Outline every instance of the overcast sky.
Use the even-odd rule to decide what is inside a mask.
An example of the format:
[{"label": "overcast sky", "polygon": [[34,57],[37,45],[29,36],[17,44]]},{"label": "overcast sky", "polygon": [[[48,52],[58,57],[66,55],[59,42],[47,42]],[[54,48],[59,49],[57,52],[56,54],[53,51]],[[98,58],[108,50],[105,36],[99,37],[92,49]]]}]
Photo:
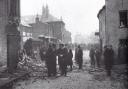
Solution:
[{"label": "overcast sky", "polygon": [[72,32],[73,35],[77,33],[85,34],[86,35],[96,31],[98,28],[98,23],[97,14],[100,9],[101,9],[104,4],[104,1],[106,0],[21,0],[21,14],[22,16],[27,15],[36,15],[37,13],[40,14],[42,13],[42,6],[48,4],[50,11],[51,14],[58,18],[60,18],[62,16],[63,19],[66,24],[66,29]]}]

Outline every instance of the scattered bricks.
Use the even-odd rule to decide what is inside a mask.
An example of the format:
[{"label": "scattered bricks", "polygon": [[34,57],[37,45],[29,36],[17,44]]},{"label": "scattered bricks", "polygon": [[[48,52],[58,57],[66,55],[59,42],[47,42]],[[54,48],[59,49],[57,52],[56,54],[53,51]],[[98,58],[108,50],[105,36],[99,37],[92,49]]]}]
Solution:
[{"label": "scattered bricks", "polygon": [[13,83],[22,78],[27,78],[25,77],[29,75],[29,72],[23,71],[19,71],[13,74],[8,74],[6,73],[2,75],[9,75],[7,76],[9,77],[5,76],[4,78],[0,78],[0,89],[11,89],[11,88],[13,85]]}]

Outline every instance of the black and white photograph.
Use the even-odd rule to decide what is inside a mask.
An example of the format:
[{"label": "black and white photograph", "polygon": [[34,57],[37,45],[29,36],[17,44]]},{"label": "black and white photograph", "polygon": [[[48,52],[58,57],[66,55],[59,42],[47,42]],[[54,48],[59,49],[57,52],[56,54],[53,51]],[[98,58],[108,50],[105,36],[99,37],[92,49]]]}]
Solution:
[{"label": "black and white photograph", "polygon": [[0,89],[128,89],[128,0],[0,0]]}]

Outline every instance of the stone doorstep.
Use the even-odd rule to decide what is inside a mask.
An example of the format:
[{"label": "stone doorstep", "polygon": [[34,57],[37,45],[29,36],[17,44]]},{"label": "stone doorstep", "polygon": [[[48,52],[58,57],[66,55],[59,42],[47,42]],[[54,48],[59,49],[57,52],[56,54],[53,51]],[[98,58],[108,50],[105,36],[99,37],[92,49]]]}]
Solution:
[{"label": "stone doorstep", "polygon": [[0,78],[0,89],[3,89],[3,87],[7,87],[6,86],[14,83],[12,82],[16,82],[15,81],[28,75],[30,72],[22,71],[18,72],[17,72],[9,76],[4,78]]}]

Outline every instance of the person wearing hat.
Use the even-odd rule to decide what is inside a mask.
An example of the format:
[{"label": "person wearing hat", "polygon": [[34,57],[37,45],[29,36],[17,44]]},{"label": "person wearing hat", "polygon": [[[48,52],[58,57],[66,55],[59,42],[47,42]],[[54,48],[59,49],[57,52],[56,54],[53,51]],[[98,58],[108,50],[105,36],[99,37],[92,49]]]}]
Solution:
[{"label": "person wearing hat", "polygon": [[79,44],[78,46],[78,50],[77,57],[78,61],[79,69],[82,69],[83,59],[83,51],[81,47],[80,46]]},{"label": "person wearing hat", "polygon": [[58,62],[60,72],[61,70],[61,75],[65,74],[63,72],[63,66],[64,54],[64,44],[59,44],[59,48],[57,50]]},{"label": "person wearing hat", "polygon": [[52,54],[52,60],[51,58],[52,64],[52,72],[53,76],[56,76],[57,72],[56,74],[57,70],[56,72],[56,66],[57,62],[56,64],[57,59],[56,58],[57,54],[56,45],[54,44],[52,44],[52,51],[53,49]]}]

